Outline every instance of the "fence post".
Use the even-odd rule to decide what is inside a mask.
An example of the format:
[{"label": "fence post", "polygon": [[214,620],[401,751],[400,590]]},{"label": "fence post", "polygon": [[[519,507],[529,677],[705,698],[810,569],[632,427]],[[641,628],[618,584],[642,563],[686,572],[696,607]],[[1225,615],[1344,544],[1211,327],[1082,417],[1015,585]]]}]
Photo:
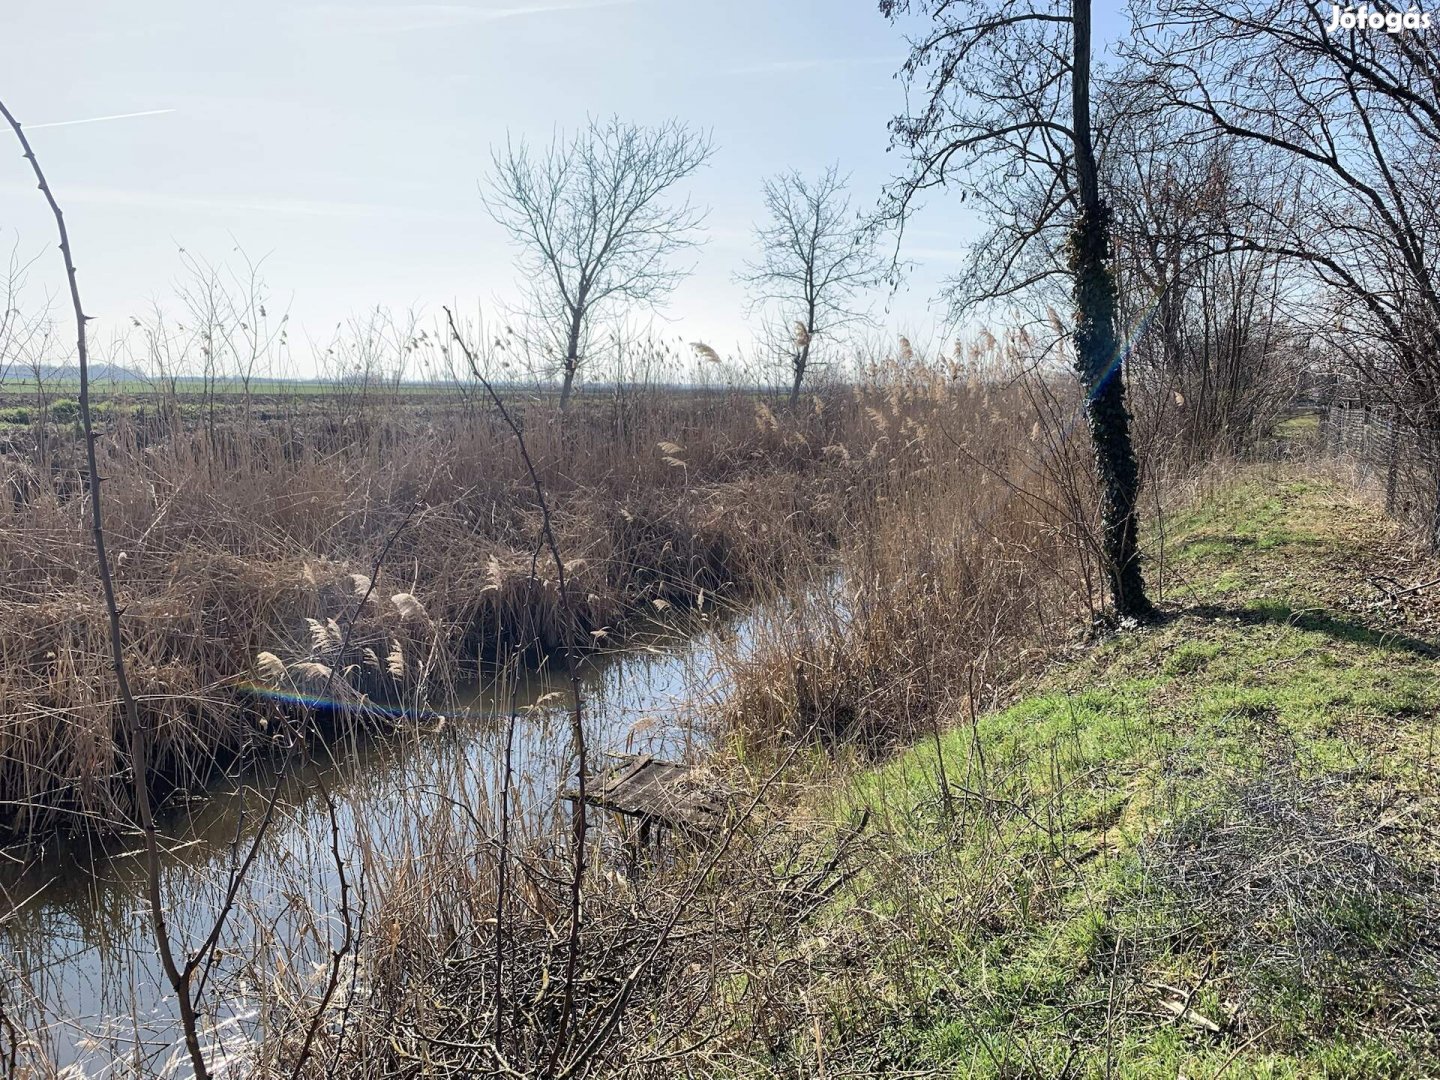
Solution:
[{"label": "fence post", "polygon": [[1432,551],[1440,550],[1440,455],[1437,455],[1437,442],[1440,442],[1440,433],[1428,424],[1424,433],[1424,457],[1431,473],[1434,500],[1432,508],[1432,515],[1429,544]]},{"label": "fence post", "polygon": [[1400,426],[1393,412],[1388,421],[1389,434],[1387,452],[1385,503],[1385,512],[1387,516],[1394,516],[1397,502],[1399,445]]}]

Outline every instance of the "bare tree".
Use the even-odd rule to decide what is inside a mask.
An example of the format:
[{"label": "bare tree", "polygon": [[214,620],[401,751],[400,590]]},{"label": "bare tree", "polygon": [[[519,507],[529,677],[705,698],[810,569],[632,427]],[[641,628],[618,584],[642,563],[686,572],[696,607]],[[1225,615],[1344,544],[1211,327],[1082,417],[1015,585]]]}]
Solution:
[{"label": "bare tree", "polygon": [[523,140],[494,153],[485,205],[521,251],[522,287],[532,346],[559,369],[562,407],[569,403],[577,373],[586,360],[599,320],[621,304],[657,305],[689,271],[674,266],[674,256],[696,245],[705,214],[688,201],[670,202],[671,190],[701,167],[713,152],[710,139],[675,120],[653,128],[628,124],[616,119],[593,121],[572,137],[558,137],[537,157]]},{"label": "bare tree", "polygon": [[1019,295],[1064,275],[1074,300],[1073,346],[1100,489],[1101,547],[1114,607],[1120,616],[1150,616],[1138,554],[1138,466],[1132,445],[1116,320],[1116,291],[1111,265],[1110,210],[1101,192],[1091,111],[1091,5],[1089,0],[999,0],[962,4],[949,0],[880,0],[881,13],[894,20],[913,14],[929,19],[924,33],[911,41],[911,52],[902,73],[912,89],[921,90],[920,107],[891,121],[892,139],[910,154],[913,167],[894,189],[894,213],[903,219],[918,194],[964,180],[966,194],[977,194],[994,228],[973,253],[970,271],[955,284],[955,307],[963,309]]},{"label": "bare tree", "polygon": [[[1362,8],[1365,25],[1354,25],[1360,16],[1327,8],[1263,9],[1229,0],[1162,1],[1155,6],[1153,24],[1140,27],[1132,59],[1167,107],[1185,109],[1199,120],[1210,139],[1230,141],[1246,154],[1267,153],[1287,158],[1296,177],[1292,194],[1270,206],[1271,226],[1263,236],[1249,230],[1228,237],[1231,246],[1276,255],[1309,280],[1314,311],[1328,313],[1313,326],[1318,339],[1428,446],[1440,450],[1440,209],[1435,204],[1432,179],[1440,165],[1440,59],[1420,24],[1420,12]],[[1440,548],[1440,459],[1437,455],[1432,543]]]},{"label": "bare tree", "polygon": [[1305,294],[1288,260],[1253,246],[1236,246],[1234,237],[1276,238],[1293,225],[1279,208],[1292,206],[1294,169],[1273,152],[1242,154],[1238,145],[1203,137],[1204,125],[1182,111],[1158,109],[1127,94],[1111,92],[1100,95],[1104,144],[1101,183],[1114,209],[1114,264],[1129,386],[1141,402],[1142,445],[1165,447],[1192,461],[1239,451],[1268,435],[1297,392],[1303,350]]},{"label": "bare tree", "polygon": [[875,234],[856,217],[846,193],[847,181],[832,164],[813,181],[792,170],[767,179],[764,184],[765,223],[757,225],[755,234],[761,257],[737,276],[750,293],[751,310],[764,306],[777,312],[786,331],[782,334],[793,378],[790,396],[791,407],[797,404],[816,338],[869,317],[856,303],[857,295],[883,281],[885,267],[877,251]]}]

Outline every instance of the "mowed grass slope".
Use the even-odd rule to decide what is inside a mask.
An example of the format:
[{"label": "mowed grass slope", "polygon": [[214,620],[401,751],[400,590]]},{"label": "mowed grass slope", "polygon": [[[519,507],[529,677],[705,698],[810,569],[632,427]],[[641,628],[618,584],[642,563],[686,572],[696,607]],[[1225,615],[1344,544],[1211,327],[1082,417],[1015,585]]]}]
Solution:
[{"label": "mowed grass slope", "polygon": [[1424,1076],[1440,1074],[1440,850],[1435,733],[1440,686],[1427,589],[1393,595],[1440,572],[1397,549],[1390,530],[1364,502],[1320,480],[1255,476],[1168,525],[1167,617],[1161,624],[1118,634],[1051,668],[1013,707],[956,725],[870,772],[821,808],[823,817],[854,820],[868,811],[869,858],[823,914],[801,956],[810,1024],[770,1038],[767,1068],[809,1076],[821,1071],[967,1076]]}]

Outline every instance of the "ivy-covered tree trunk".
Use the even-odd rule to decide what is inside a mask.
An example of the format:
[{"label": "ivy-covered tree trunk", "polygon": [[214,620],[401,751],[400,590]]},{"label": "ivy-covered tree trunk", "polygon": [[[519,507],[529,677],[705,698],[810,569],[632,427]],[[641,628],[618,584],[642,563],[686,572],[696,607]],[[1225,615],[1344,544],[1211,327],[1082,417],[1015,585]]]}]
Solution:
[{"label": "ivy-covered tree trunk", "polygon": [[1154,612],[1146,594],[1138,551],[1138,465],[1132,446],[1119,346],[1115,330],[1115,291],[1108,260],[1109,234],[1106,208],[1103,203],[1080,216],[1072,230],[1070,255],[1076,310],[1074,341],[1076,366],[1085,398],[1085,414],[1093,447],[1101,503],[1102,547],[1106,575],[1117,614],[1143,618]]},{"label": "ivy-covered tree trunk", "polygon": [[1102,556],[1116,614],[1140,618],[1150,617],[1154,610],[1145,592],[1138,548],[1138,516],[1139,470],[1130,435],[1130,418],[1126,403],[1120,348],[1116,332],[1116,291],[1110,260],[1110,217],[1100,193],[1092,139],[1089,96],[1091,31],[1090,0],[1073,0],[1073,40],[1072,119],[1075,152],[1076,187],[1081,210],[1070,235],[1069,261],[1075,305],[1075,361],[1085,398],[1084,409],[1092,442],[1101,502]]}]

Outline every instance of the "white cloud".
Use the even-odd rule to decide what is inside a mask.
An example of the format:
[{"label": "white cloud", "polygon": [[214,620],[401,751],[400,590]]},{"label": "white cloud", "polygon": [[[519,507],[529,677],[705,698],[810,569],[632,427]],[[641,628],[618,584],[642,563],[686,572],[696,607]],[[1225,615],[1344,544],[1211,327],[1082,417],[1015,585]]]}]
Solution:
[{"label": "white cloud", "polygon": [[107,121],[168,114],[176,112],[175,108],[166,108],[119,114],[115,114],[79,119],[38,123],[24,123],[24,128],[27,132],[31,130],[69,126]]}]

